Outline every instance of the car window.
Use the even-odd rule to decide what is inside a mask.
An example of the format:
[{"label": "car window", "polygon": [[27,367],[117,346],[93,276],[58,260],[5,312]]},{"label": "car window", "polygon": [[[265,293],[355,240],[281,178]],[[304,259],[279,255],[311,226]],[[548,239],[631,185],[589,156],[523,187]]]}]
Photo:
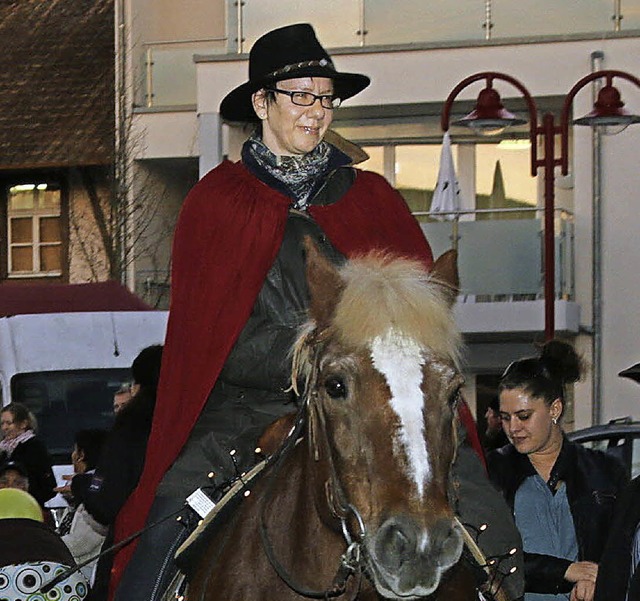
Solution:
[{"label": "car window", "polygon": [[113,422],[113,396],[123,382],[130,378],[130,369],[98,369],[52,372],[43,372],[15,375],[11,382],[12,399],[28,406],[38,421],[38,433],[46,445],[55,463],[69,463],[75,435],[78,430],[92,428],[109,429]]}]

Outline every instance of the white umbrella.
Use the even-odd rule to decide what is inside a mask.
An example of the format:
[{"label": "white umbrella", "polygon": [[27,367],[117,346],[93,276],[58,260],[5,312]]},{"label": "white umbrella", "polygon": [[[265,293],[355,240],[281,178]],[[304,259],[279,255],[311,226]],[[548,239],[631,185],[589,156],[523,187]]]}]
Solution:
[{"label": "white umbrella", "polygon": [[460,210],[460,191],[458,182],[455,171],[451,147],[451,142],[448,130],[444,135],[441,153],[439,170],[437,182],[432,199],[430,210],[430,215],[435,218],[441,220],[453,220],[456,216],[451,213]]}]

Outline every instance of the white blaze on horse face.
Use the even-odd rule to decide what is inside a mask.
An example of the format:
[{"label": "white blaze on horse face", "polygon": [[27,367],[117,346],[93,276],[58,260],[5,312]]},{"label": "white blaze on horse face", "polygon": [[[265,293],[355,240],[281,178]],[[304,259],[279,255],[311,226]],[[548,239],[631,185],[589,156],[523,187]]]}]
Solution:
[{"label": "white blaze on horse face", "polygon": [[391,391],[390,404],[400,420],[399,438],[396,442],[402,448],[408,459],[410,474],[416,485],[419,496],[423,496],[424,489],[431,477],[430,459],[424,436],[423,395],[421,387],[423,378],[424,354],[420,345],[414,340],[391,329],[383,336],[376,337],[371,344],[371,355],[374,367],[384,376]]}]

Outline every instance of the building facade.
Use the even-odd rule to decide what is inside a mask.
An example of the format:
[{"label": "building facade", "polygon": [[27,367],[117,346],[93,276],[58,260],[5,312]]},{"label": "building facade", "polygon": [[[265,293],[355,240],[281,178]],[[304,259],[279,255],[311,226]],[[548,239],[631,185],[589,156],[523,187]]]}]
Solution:
[{"label": "building facade", "polygon": [[[450,221],[435,221],[428,214],[437,175],[442,138],[440,118],[445,101],[458,83],[475,72],[501,72],[519,80],[535,100],[540,120],[546,112],[559,117],[565,98],[575,83],[596,70],[614,69],[640,77],[640,1],[631,0],[620,3],[584,2],[578,12],[572,3],[518,2],[517,8],[493,7],[491,1],[465,0],[454,4],[413,0],[390,3],[373,0],[317,2],[250,0],[244,2],[187,0],[179,5],[165,0],[118,0],[116,4],[116,51],[132,123],[133,196],[143,189],[160,189],[163,200],[156,222],[171,224],[190,185],[226,157],[236,160],[248,130],[222,123],[217,108],[228,91],[247,79],[247,52],[256,38],[271,28],[295,22],[311,22],[340,70],[367,73],[373,84],[336,111],[333,129],[363,146],[371,157],[364,167],[381,172],[401,191],[420,219],[436,254],[457,244],[463,285],[456,310],[467,344],[465,363],[468,397],[479,418],[500,374],[510,361],[532,352],[544,333],[543,174],[531,177],[527,124],[514,127],[490,139],[456,127],[450,128],[462,202]],[[618,133],[574,126],[569,127],[569,173],[555,175],[555,328],[557,335],[571,339],[594,367],[574,391],[574,402],[566,418],[571,428],[626,415],[640,417],[637,384],[617,377],[619,371],[640,360],[640,346],[634,320],[639,304],[640,283],[635,273],[640,217],[635,201],[640,184],[640,126]],[[161,261],[139,258],[129,276],[139,292],[166,287],[168,280]],[[590,84],[577,94],[570,108],[573,119],[591,111],[597,89]],[[517,87],[494,83],[510,111],[526,114],[526,105]],[[469,112],[481,87],[470,86],[452,104],[452,121]],[[640,113],[640,89],[627,81],[615,80],[630,111]],[[161,236],[164,256],[168,256],[170,236]]]},{"label": "building facade", "polygon": [[95,0],[79,3],[68,0],[50,3],[27,0],[23,2],[5,2],[0,5],[0,197],[0,280],[4,284],[99,281],[110,277],[110,266],[100,234],[109,205],[112,187],[111,173],[114,154],[114,25],[112,0]]}]

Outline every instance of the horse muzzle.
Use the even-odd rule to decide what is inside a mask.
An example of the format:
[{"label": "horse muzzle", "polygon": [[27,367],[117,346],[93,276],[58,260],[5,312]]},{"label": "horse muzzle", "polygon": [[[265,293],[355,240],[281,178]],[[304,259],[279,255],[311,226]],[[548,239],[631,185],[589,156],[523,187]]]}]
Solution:
[{"label": "horse muzzle", "polygon": [[451,518],[442,518],[429,527],[420,526],[411,518],[404,516],[395,516],[384,522],[375,534],[368,535],[365,542],[367,570],[374,585],[380,595],[387,599],[404,601],[423,598],[433,593],[439,586],[443,573],[458,561],[462,553],[463,539],[459,528]]}]

